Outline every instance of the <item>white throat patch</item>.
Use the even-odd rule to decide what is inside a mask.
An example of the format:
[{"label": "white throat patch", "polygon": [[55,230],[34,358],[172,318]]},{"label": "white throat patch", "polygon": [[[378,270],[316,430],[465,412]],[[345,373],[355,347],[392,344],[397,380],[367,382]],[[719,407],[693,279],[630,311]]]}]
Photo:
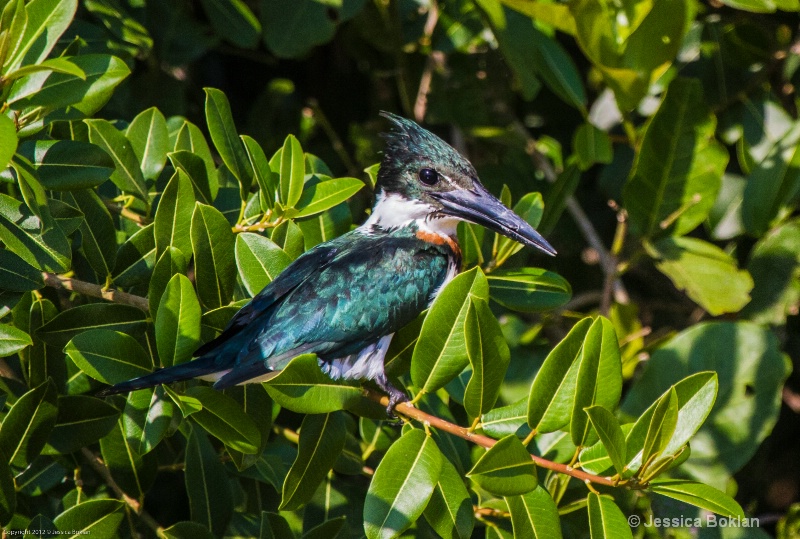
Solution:
[{"label": "white throat patch", "polygon": [[457,219],[451,217],[435,218],[427,218],[437,209],[432,206],[416,200],[410,200],[396,194],[387,194],[380,191],[371,215],[361,227],[367,233],[374,227],[385,229],[401,228],[416,222],[418,229],[452,237],[456,236]]}]

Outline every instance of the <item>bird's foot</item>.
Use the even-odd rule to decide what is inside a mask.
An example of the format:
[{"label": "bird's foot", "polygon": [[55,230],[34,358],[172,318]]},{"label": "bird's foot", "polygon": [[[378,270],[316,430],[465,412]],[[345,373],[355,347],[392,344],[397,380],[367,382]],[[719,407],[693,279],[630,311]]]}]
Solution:
[{"label": "bird's foot", "polygon": [[380,375],[375,381],[379,388],[387,394],[389,398],[389,403],[386,409],[388,416],[393,419],[397,419],[394,413],[394,408],[400,403],[409,401],[409,399],[404,392],[396,388],[390,383],[385,375]]}]

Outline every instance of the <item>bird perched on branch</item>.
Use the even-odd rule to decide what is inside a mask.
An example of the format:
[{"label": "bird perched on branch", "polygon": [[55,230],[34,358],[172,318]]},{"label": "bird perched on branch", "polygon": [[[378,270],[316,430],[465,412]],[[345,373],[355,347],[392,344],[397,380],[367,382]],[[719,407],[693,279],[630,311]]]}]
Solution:
[{"label": "bird perched on branch", "polygon": [[115,385],[100,394],[109,395],[198,377],[213,380],[217,389],[268,379],[299,354],[315,353],[323,370],[334,379],[372,380],[390,396],[389,411],[407,396],[389,383],[384,371],[384,357],[394,333],[417,317],[460,270],[461,254],[457,241],[456,227],[459,220],[479,224],[517,241],[555,256],[555,251],[539,233],[487,191],[479,181],[474,167],[446,142],[410,120],[388,113],[382,113],[394,126],[385,137],[387,145],[378,174],[375,205],[367,221],[357,229],[314,247],[299,257],[236,314],[222,333],[196,350],[194,360]]}]

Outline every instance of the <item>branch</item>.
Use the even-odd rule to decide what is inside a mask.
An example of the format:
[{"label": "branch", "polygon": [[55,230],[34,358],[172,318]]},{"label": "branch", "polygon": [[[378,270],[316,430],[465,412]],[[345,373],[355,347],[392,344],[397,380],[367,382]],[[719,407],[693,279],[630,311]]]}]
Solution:
[{"label": "branch", "polygon": [[[135,306],[148,312],[148,300],[144,298],[113,290],[104,290],[98,285],[63,277],[48,273],[43,273],[46,285],[58,288],[62,288],[111,301]],[[470,431],[466,428],[456,425],[438,417],[426,413],[407,403],[401,403],[396,406],[395,411],[405,416],[459,437],[488,449],[497,442],[493,439]],[[604,477],[588,473],[563,464],[554,462],[535,455],[531,455],[532,460],[540,467],[571,476],[582,481],[614,487],[622,484],[608,477]],[[365,388],[365,396],[385,407],[389,404],[389,397]],[[107,471],[102,463],[93,463],[93,466],[98,465]],[[84,449],[84,454],[88,453],[96,459],[90,451]],[[284,429],[280,429],[278,433],[283,433]]]},{"label": "branch", "polygon": [[88,449],[84,447],[80,450],[84,456],[96,473],[101,476],[107,485],[126,503],[141,520],[160,537],[163,527],[145,510],[139,501],[127,495],[118,485],[112,477],[110,472],[101,459]]},{"label": "branch", "polygon": [[[407,402],[403,402],[397,405],[393,411],[445,432],[449,433],[487,449],[493,447],[498,441],[486,436],[474,433],[463,427],[456,425],[445,420],[422,411]],[[609,477],[604,477],[588,473],[563,464],[554,462],[532,454],[531,459],[540,467],[573,477],[582,481],[614,487],[622,484]],[[385,407],[390,403],[388,397],[371,390],[365,389],[365,396]]]},{"label": "branch", "polygon": [[42,274],[45,284],[50,287],[72,291],[89,296],[104,299],[116,303],[124,304],[133,306],[147,312],[149,309],[148,299],[109,288],[104,288],[98,285],[79,280],[61,276],[52,273],[44,272]]}]

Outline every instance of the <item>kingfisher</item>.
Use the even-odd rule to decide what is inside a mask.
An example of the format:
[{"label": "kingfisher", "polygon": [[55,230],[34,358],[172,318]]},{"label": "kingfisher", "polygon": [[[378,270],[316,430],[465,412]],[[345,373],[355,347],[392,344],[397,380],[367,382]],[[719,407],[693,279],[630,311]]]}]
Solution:
[{"label": "kingfisher", "polygon": [[380,113],[392,123],[392,130],[384,135],[386,147],[377,176],[375,205],[365,223],[341,236],[313,247],[294,261],[234,316],[219,336],[195,350],[195,359],[110,387],[99,394],[110,395],[195,378],[215,381],[213,387],[218,389],[270,379],[299,354],[315,353],[322,370],[333,379],[372,381],[389,396],[388,414],[408,396],[390,383],[384,371],[384,358],[394,333],[417,317],[460,270],[461,253],[457,240],[457,223],[463,221],[478,224],[553,256],[557,253],[550,244],[523,219],[506,207],[482,185],[472,164],[442,139],[412,121],[384,111]]}]

